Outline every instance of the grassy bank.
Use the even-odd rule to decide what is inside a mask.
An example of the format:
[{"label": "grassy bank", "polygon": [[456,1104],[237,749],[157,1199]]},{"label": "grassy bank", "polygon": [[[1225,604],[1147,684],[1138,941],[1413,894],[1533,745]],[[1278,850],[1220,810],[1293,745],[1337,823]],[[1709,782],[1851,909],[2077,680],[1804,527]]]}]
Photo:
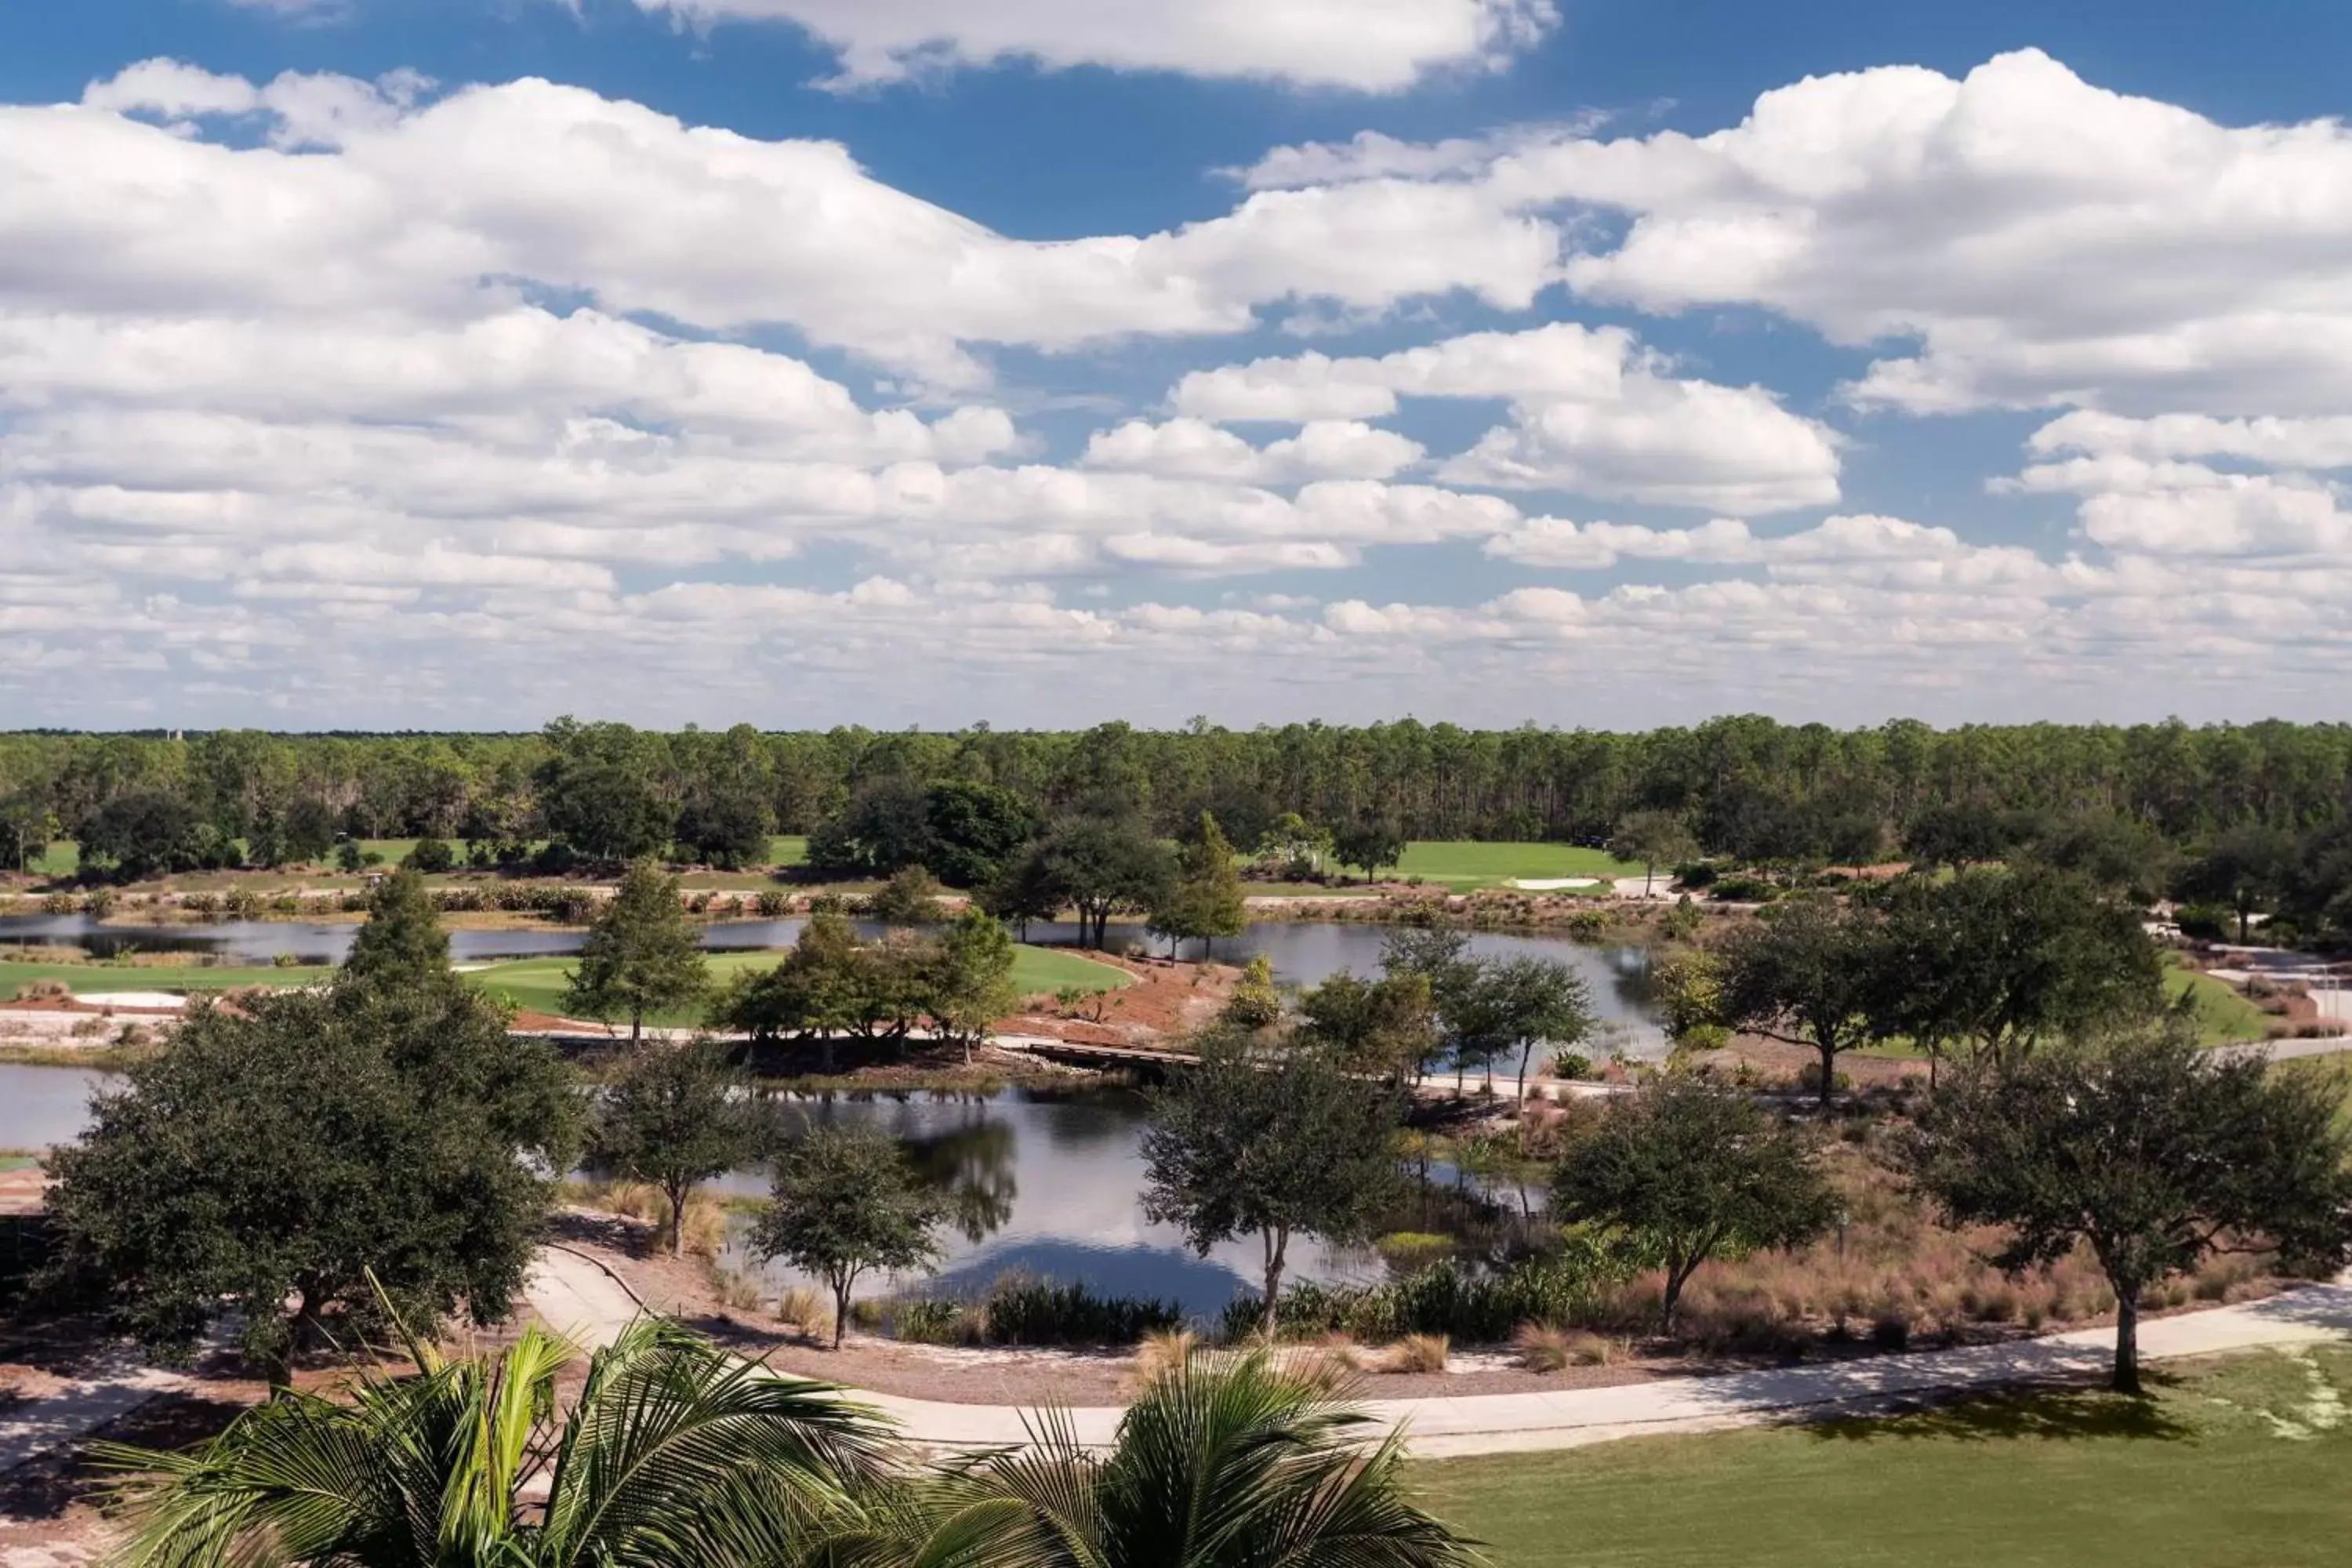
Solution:
[{"label": "grassy bank", "polygon": [[2167,1000],[2177,1003],[2182,996],[2190,996],[2201,1043],[2211,1046],[2267,1038],[2272,1019],[2255,1004],[2227,983],[2197,972],[2175,966],[2167,968],[2164,978]]},{"label": "grassy bank", "polygon": [[[1066,952],[1024,945],[1016,948],[1013,984],[1024,994],[1050,994],[1070,986],[1090,993],[1112,990],[1132,983],[1124,971]],[[472,973],[473,981],[520,1008],[560,1016],[575,958],[548,957],[502,963]],[[775,950],[709,954],[709,972],[715,984],[722,984],[740,973],[773,966],[783,955]],[[701,1021],[698,1008],[648,1017],[647,1022],[665,1026],[687,1026]]]},{"label": "grassy bank", "polygon": [[0,998],[14,998],[25,986],[44,981],[58,981],[77,995],[97,996],[107,993],[221,991],[256,985],[278,986],[310,984],[333,973],[325,967],[208,966],[194,964],[131,964],[0,962]]},{"label": "grassy bank", "polygon": [[1899,1418],[1622,1442],[1573,1451],[1415,1465],[1412,1480],[1430,1507],[1486,1543],[1496,1568],[1696,1568],[1734,1562],[1746,1568],[2229,1568],[2255,1562],[2274,1568],[2340,1563],[2352,1530],[2352,1429],[2342,1415],[2352,1390],[2352,1349],[2333,1346],[2293,1355],[2270,1352],[2176,1370],[2148,1402],[2089,1392],[2011,1395]]}]

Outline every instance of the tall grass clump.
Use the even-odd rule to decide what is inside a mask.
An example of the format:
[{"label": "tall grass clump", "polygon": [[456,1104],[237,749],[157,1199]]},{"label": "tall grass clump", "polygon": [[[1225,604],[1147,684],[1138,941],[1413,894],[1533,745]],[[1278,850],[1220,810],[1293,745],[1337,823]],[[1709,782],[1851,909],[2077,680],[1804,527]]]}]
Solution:
[{"label": "tall grass clump", "polygon": [[[1509,1340],[1520,1324],[1529,1321],[1562,1324],[1591,1320],[1605,1291],[1623,1280],[1626,1267],[1598,1243],[1579,1243],[1552,1258],[1535,1259],[1498,1272],[1475,1272],[1449,1260],[1381,1284],[1353,1287],[1301,1282],[1284,1291],[1277,1321],[1283,1337],[1310,1339],[1335,1333],[1370,1342],[1386,1342],[1416,1334],[1446,1336],[1468,1343],[1498,1343]],[[1247,1296],[1229,1305],[1220,1321],[1221,1337],[1231,1343],[1261,1332],[1264,1318],[1263,1301]]]},{"label": "tall grass clump", "polygon": [[1098,1294],[1081,1282],[1047,1280],[1010,1273],[996,1279],[985,1294],[971,1301],[932,1297],[908,1299],[894,1304],[889,1315],[892,1331],[899,1339],[929,1343],[1011,1346],[1122,1346],[1178,1329],[1183,1317],[1174,1301]]}]

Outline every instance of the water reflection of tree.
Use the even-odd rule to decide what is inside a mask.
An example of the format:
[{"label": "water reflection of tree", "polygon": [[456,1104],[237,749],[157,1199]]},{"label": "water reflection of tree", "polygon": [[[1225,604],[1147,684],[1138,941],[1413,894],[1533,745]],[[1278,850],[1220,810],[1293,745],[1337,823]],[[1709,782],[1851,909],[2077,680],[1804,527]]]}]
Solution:
[{"label": "water reflection of tree", "polygon": [[918,1171],[948,1199],[950,1218],[969,1242],[976,1244],[1003,1227],[1010,1219],[1018,1191],[1013,1169],[1018,1133],[1009,1122],[981,1119],[946,1131],[902,1138],[902,1145]]}]

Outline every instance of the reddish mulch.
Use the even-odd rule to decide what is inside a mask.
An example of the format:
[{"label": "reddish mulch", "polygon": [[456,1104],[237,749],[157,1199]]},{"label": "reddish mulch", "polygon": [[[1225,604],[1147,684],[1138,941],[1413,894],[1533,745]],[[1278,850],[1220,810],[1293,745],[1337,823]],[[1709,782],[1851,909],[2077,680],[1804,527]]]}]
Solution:
[{"label": "reddish mulch", "polygon": [[1241,972],[1233,966],[1214,963],[1180,963],[1160,959],[1136,960],[1090,952],[1085,956],[1119,969],[1135,978],[1131,985],[1091,998],[1083,1005],[1086,1013],[1100,1012],[1100,1021],[1045,1012],[1024,1012],[1000,1021],[997,1028],[1007,1033],[1043,1036],[1082,1044],[1132,1045],[1188,1034],[1213,1018],[1230,997]]}]

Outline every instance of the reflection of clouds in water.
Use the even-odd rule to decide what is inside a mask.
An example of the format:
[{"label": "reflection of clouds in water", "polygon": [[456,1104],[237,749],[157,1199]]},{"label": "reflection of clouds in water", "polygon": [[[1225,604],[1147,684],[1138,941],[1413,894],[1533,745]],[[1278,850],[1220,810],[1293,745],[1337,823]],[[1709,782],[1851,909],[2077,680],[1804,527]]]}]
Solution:
[{"label": "reflection of clouds in water", "polygon": [[[965,1187],[961,1221],[1001,1194],[1004,1210],[994,1226],[944,1229],[939,1274],[956,1290],[982,1289],[1001,1273],[1016,1270],[1083,1282],[1100,1292],[1175,1298],[1187,1312],[1213,1313],[1257,1280],[1262,1261],[1258,1241],[1252,1237],[1213,1248],[1205,1259],[1195,1256],[1174,1227],[1150,1225],[1141,1210],[1140,1098],[1116,1091],[1084,1097],[1012,1090],[982,1101],[971,1098],[849,1099],[793,1106],[798,1122],[878,1126],[908,1140],[917,1164]],[[1306,1237],[1292,1243],[1291,1278],[1327,1279],[1379,1278],[1378,1259],[1367,1252],[1333,1250]],[[730,1193],[765,1193],[765,1173],[743,1170],[714,1184]],[[881,1295],[921,1283],[919,1277],[861,1280],[860,1296]],[[805,1282],[780,1265],[766,1270],[779,1283]],[[731,1254],[727,1261],[740,1268],[751,1260]]]}]

